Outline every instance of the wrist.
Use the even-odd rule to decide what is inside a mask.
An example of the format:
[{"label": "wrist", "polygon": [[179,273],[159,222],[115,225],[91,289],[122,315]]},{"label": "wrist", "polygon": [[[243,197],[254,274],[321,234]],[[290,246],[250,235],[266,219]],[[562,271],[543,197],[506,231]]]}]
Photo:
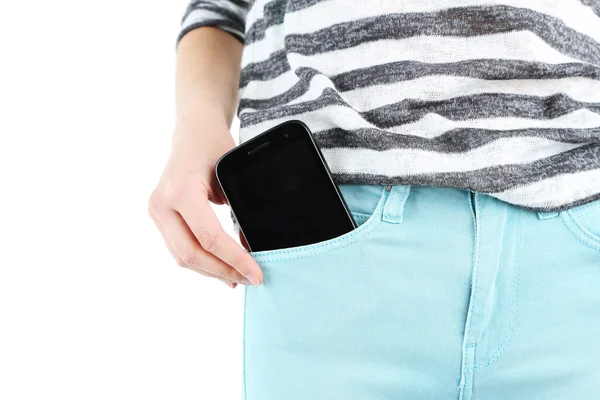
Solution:
[{"label": "wrist", "polygon": [[205,124],[208,120],[211,124],[222,124],[228,128],[230,123],[228,120],[226,111],[224,108],[208,102],[197,102],[186,107],[180,108],[176,111],[175,120],[175,125],[178,126],[197,125],[199,123]]},{"label": "wrist", "polygon": [[[222,115],[215,111],[203,110],[178,117],[176,121],[172,139],[172,147],[183,147],[193,151],[202,153],[216,151],[225,151],[234,146],[235,142],[229,130],[229,126]],[[208,144],[210,149],[206,148]]]}]

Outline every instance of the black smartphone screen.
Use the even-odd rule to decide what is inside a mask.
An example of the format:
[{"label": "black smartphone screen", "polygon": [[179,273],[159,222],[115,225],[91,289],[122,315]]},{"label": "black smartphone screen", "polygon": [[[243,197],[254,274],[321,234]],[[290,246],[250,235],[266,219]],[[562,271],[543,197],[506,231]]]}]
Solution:
[{"label": "black smartphone screen", "polygon": [[334,238],[350,231],[355,227],[353,220],[338,189],[332,180],[328,168],[306,126],[298,121],[290,121],[273,128],[239,146],[221,158],[217,165],[217,177],[251,250],[260,251],[286,248],[314,243]]}]

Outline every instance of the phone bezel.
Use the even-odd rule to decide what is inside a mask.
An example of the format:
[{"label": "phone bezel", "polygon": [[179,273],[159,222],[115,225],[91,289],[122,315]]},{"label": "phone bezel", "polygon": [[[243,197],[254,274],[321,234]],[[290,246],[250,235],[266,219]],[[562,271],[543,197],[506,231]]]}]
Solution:
[{"label": "phone bezel", "polygon": [[[264,145],[270,141],[270,145],[280,146],[288,140],[293,140],[301,136],[306,140],[306,137],[314,150],[315,150],[323,170],[332,186],[344,209],[348,219],[354,230],[357,226],[347,204],[334,180],[330,169],[308,126],[300,120],[290,120],[279,124],[244,142],[237,146],[220,157],[215,165],[215,173],[216,179],[219,184],[233,215],[238,221],[239,228],[251,252],[252,250],[252,244],[248,239],[244,233],[244,229],[235,213],[234,207],[231,206],[224,180],[228,172],[232,168],[241,166],[251,160],[252,155],[247,152]],[[288,136],[283,135],[284,131],[288,133]]]}]

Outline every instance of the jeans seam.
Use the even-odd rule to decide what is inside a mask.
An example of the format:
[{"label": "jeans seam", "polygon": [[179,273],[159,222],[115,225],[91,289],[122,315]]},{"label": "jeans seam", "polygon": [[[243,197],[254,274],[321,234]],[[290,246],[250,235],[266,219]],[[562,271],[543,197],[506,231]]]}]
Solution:
[{"label": "jeans seam", "polygon": [[467,350],[470,346],[476,348],[476,343],[468,343],[471,330],[472,318],[472,314],[476,292],[477,284],[477,275],[479,264],[479,224],[477,212],[477,203],[475,200],[476,194],[473,192],[468,192],[467,199],[467,204],[472,213],[473,219],[474,240],[471,261],[472,268],[471,289],[465,324],[465,328],[462,347],[461,351],[462,355],[461,360],[461,375],[458,388],[461,390],[460,400],[463,398],[466,375],[472,372],[471,367],[467,367],[467,360],[468,352]]},{"label": "jeans seam", "polygon": [[352,214],[355,218],[367,220],[368,219],[372,216],[372,214],[360,213],[356,212],[352,212]]},{"label": "jeans seam", "polygon": [[476,200],[476,194],[474,193],[471,198],[473,199],[471,203],[471,207],[473,207],[473,212],[475,228],[475,235],[476,235],[474,244],[475,248],[473,254],[473,259],[472,261],[474,265],[473,272],[473,281],[472,285],[473,289],[469,310],[469,319],[467,327],[467,331],[465,333],[466,337],[470,334],[472,325],[472,318],[470,318],[471,311],[474,306],[473,302],[476,298],[479,268],[480,264],[480,235],[479,212],[478,203]]},{"label": "jeans seam", "polygon": [[[562,213],[563,217],[561,219],[563,223],[571,233],[574,238],[579,242],[585,246],[595,251],[600,251],[600,239],[587,232],[587,228],[582,225],[573,217],[569,211]],[[581,238],[581,236],[588,240],[593,243],[589,243]],[[571,225],[572,224],[578,227],[576,231]]]},{"label": "jeans seam", "polygon": [[513,279],[512,292],[509,329],[502,341],[499,347],[485,363],[473,365],[469,370],[474,371],[490,365],[499,359],[511,342],[514,335],[516,324],[517,314],[520,308],[521,280],[521,272],[522,262],[521,262],[523,243],[523,210],[519,210],[519,236],[517,248],[517,254],[515,262],[515,278]]},{"label": "jeans seam", "polygon": [[[475,370],[473,369],[469,369],[469,373],[471,374],[470,387],[471,385],[470,393],[471,395],[469,400],[475,400]],[[476,358],[477,348],[475,347],[473,350],[473,362]]]}]

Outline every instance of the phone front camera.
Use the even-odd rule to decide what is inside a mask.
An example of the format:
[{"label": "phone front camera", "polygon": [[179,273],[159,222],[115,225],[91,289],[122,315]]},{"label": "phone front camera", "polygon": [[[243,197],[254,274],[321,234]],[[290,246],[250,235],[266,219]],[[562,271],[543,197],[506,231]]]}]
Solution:
[{"label": "phone front camera", "polygon": [[287,133],[284,133],[284,137],[287,138],[289,137],[289,133],[285,132]]}]

